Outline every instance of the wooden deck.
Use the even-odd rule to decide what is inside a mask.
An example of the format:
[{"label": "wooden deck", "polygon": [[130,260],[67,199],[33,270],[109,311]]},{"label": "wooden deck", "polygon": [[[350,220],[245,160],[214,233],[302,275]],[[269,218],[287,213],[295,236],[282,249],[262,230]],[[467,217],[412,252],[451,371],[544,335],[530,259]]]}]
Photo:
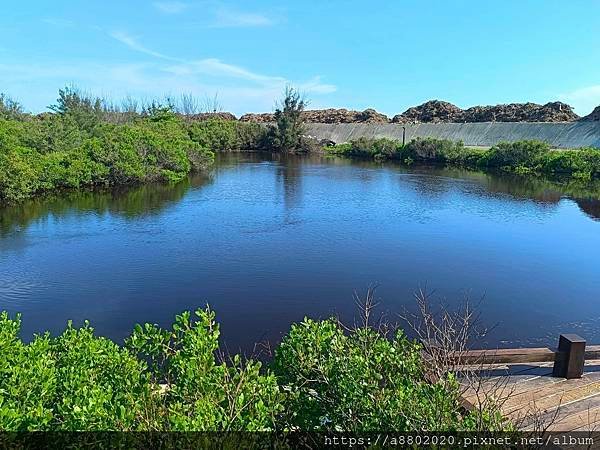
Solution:
[{"label": "wooden deck", "polygon": [[573,431],[600,431],[600,359],[585,360],[583,377],[571,379],[552,377],[553,363],[546,358],[540,358],[546,360],[538,363],[524,362],[488,364],[478,366],[471,375],[465,375],[461,380],[466,408],[478,408],[491,401],[499,407],[503,414],[514,422],[521,430],[544,430],[560,432]]}]

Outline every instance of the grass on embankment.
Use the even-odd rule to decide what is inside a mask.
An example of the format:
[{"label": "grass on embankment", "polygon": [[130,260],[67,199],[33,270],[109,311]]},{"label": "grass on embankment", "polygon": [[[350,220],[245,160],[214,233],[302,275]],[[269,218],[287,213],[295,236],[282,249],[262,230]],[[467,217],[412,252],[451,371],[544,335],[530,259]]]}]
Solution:
[{"label": "grass on embankment", "polygon": [[589,180],[600,177],[600,148],[582,148],[568,151],[551,149],[548,144],[538,141],[521,141],[510,143],[506,142],[500,143],[488,149],[483,148],[465,147],[462,142],[456,142],[431,138],[418,138],[404,145],[400,142],[384,138],[378,139],[361,138],[353,141],[325,148],[326,153],[336,155],[360,158],[371,158],[377,160],[395,160],[407,164],[414,162],[433,163],[483,170],[497,170],[520,174],[528,174],[565,177],[580,180]]}]

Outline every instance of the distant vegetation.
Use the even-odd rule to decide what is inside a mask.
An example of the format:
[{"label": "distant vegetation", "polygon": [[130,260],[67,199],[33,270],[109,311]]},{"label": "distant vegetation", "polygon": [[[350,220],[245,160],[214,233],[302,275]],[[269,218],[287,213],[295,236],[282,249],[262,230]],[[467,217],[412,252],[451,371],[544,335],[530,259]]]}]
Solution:
[{"label": "distant vegetation", "polygon": [[[153,181],[178,182],[191,172],[204,169],[212,164],[215,152],[251,150],[264,150],[278,152],[321,152],[322,148],[316,140],[306,136],[302,116],[307,103],[295,89],[288,88],[273,118],[275,124],[267,126],[256,123],[226,119],[228,114],[196,114],[200,111],[217,111],[219,106],[216,98],[200,102],[189,95],[144,103],[128,98],[119,105],[84,93],[75,88],[68,87],[59,91],[58,101],[48,108],[53,112],[34,115],[25,113],[19,102],[0,94],[0,204],[15,202],[40,194],[59,190],[134,184]],[[507,171],[522,174],[538,174],[587,180],[600,176],[600,150],[591,148],[568,151],[551,150],[546,143],[531,141],[499,144],[488,150],[468,148],[461,143],[435,139],[416,139],[405,145],[388,139],[361,139],[325,148],[325,153],[382,160],[390,159],[408,163],[415,162],[444,164],[470,168]]]},{"label": "distant vegetation", "polygon": [[87,95],[74,88],[61,89],[56,105],[49,107],[53,112],[35,116],[25,113],[17,102],[4,96],[0,96],[0,203],[15,202],[34,195],[55,190],[100,186],[108,186],[156,181],[178,182],[191,171],[204,169],[212,163],[215,151],[227,151],[260,147],[264,142],[264,132],[260,125],[222,120],[217,118],[201,122],[190,121],[177,111],[192,111],[195,107],[191,98],[183,96],[180,107],[167,98],[164,103],[152,102],[141,106],[131,99],[117,107],[101,99]]},{"label": "distant vegetation", "polygon": [[381,431],[423,431],[492,430],[508,426],[496,414],[486,410],[467,412],[460,408],[458,384],[451,374],[435,381],[427,378],[420,345],[407,339],[400,330],[390,336],[362,324],[348,331],[335,319],[319,321],[306,320],[294,325],[274,352],[274,358],[266,365],[240,357],[222,358],[218,352],[219,326],[209,308],[177,316],[170,330],[149,324],[137,325],[123,347],[96,335],[88,323],[78,329],[70,324],[60,336],[37,335],[27,344],[20,339],[20,316],[11,318],[3,311],[0,318],[0,431],[64,430],[140,430],[255,431],[262,430]]},{"label": "distant vegetation", "polygon": [[215,152],[262,150],[282,152],[300,152],[314,149],[313,141],[303,137],[304,127],[300,115],[306,103],[294,89],[288,88],[275,114],[276,124],[267,128],[256,123],[227,120],[227,114],[216,113],[219,106],[216,98],[200,102],[190,95],[144,103],[128,98],[119,105],[84,93],[72,86],[59,91],[58,102],[48,108],[53,112],[36,115],[26,114],[18,102],[4,95],[0,95],[0,203],[16,202],[38,194],[64,189],[122,185],[156,181],[178,182],[192,171],[202,170],[212,164]]},{"label": "distant vegetation", "polygon": [[408,164],[415,162],[444,164],[476,169],[495,170],[521,174],[536,174],[550,176],[562,176],[582,180],[589,180],[600,176],[600,149],[592,148],[582,148],[574,150],[552,150],[548,144],[538,141],[522,141],[510,143],[500,143],[487,150],[475,148],[465,147],[462,142],[456,142],[431,138],[418,138],[404,145],[400,142],[383,138],[379,139],[362,138],[353,141],[324,148],[330,154],[379,160],[396,160]]}]

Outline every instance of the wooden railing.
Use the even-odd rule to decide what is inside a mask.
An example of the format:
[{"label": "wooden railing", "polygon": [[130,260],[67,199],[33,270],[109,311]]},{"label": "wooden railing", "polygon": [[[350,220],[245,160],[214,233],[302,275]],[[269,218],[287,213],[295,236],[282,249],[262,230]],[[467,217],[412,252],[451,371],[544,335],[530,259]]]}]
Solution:
[{"label": "wooden railing", "polygon": [[542,348],[528,348],[481,350],[471,350],[456,353],[456,362],[462,364],[495,364],[518,363],[547,362],[554,362],[552,376],[570,379],[582,377],[585,360],[600,359],[600,345],[591,345],[586,347],[586,340],[575,334],[560,334],[559,339],[558,349]]}]

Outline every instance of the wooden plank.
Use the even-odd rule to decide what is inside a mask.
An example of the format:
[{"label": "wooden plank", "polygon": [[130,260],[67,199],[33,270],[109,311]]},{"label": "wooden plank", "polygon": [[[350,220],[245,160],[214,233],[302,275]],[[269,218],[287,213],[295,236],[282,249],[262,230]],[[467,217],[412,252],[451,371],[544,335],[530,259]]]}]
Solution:
[{"label": "wooden plank", "polygon": [[[567,421],[571,416],[582,413],[587,414],[588,410],[595,410],[600,401],[600,394],[554,409],[545,413],[541,413],[535,420],[539,423],[543,423],[549,430],[556,431],[569,431],[574,426],[572,422]],[[535,427],[533,418],[530,418],[518,424],[520,429],[526,431],[532,430]],[[587,425],[579,423],[579,427]]]},{"label": "wooden plank", "polygon": [[504,399],[502,406],[503,411],[508,412],[536,398],[543,398],[549,395],[553,395],[557,390],[561,389],[563,384],[567,380],[546,376],[538,377],[519,384],[513,385],[511,390],[507,390],[508,396]]},{"label": "wooden plank", "polygon": [[600,345],[588,345],[587,347],[586,345],[585,356],[586,360],[600,360]]},{"label": "wooden plank", "polygon": [[533,417],[534,413],[541,419],[548,421],[556,415],[557,419],[555,423],[558,423],[564,417],[578,412],[586,411],[591,407],[600,406],[600,381],[562,393],[558,395],[546,398],[529,405],[528,409],[523,408],[508,415],[512,419],[518,421],[526,417],[524,424],[531,424],[532,420],[527,417]]},{"label": "wooden plank", "polygon": [[560,417],[556,424],[550,427],[551,431],[596,431],[600,429],[600,404],[590,407],[586,410],[562,417]]},{"label": "wooden plank", "polygon": [[[462,352],[456,352],[455,361],[465,364],[490,363],[508,363],[531,362],[554,362],[555,358],[563,353],[554,349],[546,348],[518,348],[514,349],[492,349],[470,350]],[[600,359],[600,345],[588,345],[585,350],[585,359]]]},{"label": "wooden plank", "polygon": [[498,401],[504,414],[515,421],[521,429],[531,429],[534,423],[554,421],[550,429],[557,431],[586,430],[600,430],[600,344],[586,347],[584,373],[582,378],[569,380],[549,376],[556,360],[567,355],[547,348],[480,350],[464,352],[457,356],[457,360],[468,365],[458,368],[457,374],[464,370],[482,381],[469,387],[469,379],[459,379],[464,390],[460,399],[466,408],[471,409],[488,401]]},{"label": "wooden plank", "polygon": [[552,384],[554,380],[560,380],[544,376],[523,374],[507,377],[498,377],[492,380],[485,380],[478,384],[476,379],[472,386],[466,386],[463,396],[466,400],[475,405],[481,404],[487,397],[493,397],[494,400],[501,403],[508,397],[526,392],[540,385]]},{"label": "wooden plank", "polygon": [[[512,391],[520,391],[527,390],[527,387],[523,387],[525,383],[529,383],[533,380],[544,378],[550,380],[561,380],[548,377],[552,370],[551,363],[540,363],[536,365],[531,365],[493,366],[494,370],[485,372],[487,367],[481,371],[476,371],[469,375],[473,377],[469,379],[465,376],[458,378],[464,390],[463,395],[467,397],[478,395],[481,399],[481,395],[504,386],[510,385]],[[491,373],[494,376],[487,376]],[[502,375],[497,375],[499,371]]]},{"label": "wooden plank", "polygon": [[456,361],[466,364],[489,363],[508,363],[531,362],[543,362],[554,361],[557,352],[548,348],[520,348],[516,349],[505,349],[483,350],[471,350],[463,352],[457,352],[456,357]]},{"label": "wooden plank", "polygon": [[548,382],[544,387],[527,391],[522,394],[512,397],[505,402],[502,409],[508,415],[525,408],[530,408],[534,406],[541,409],[548,408],[553,404],[557,406],[559,404],[564,405],[568,402],[583,396],[584,397],[595,392],[600,393],[600,374],[595,374],[592,376],[585,376],[580,379],[567,380],[548,377],[550,379],[562,381],[555,383]]},{"label": "wooden plank", "polygon": [[527,373],[533,373],[537,375],[547,375],[552,373],[552,363],[548,362],[539,362],[537,363],[501,364],[490,364],[463,366],[457,367],[456,372],[459,377],[468,374],[471,376],[476,375],[482,378],[494,378],[508,376],[512,376]]}]

